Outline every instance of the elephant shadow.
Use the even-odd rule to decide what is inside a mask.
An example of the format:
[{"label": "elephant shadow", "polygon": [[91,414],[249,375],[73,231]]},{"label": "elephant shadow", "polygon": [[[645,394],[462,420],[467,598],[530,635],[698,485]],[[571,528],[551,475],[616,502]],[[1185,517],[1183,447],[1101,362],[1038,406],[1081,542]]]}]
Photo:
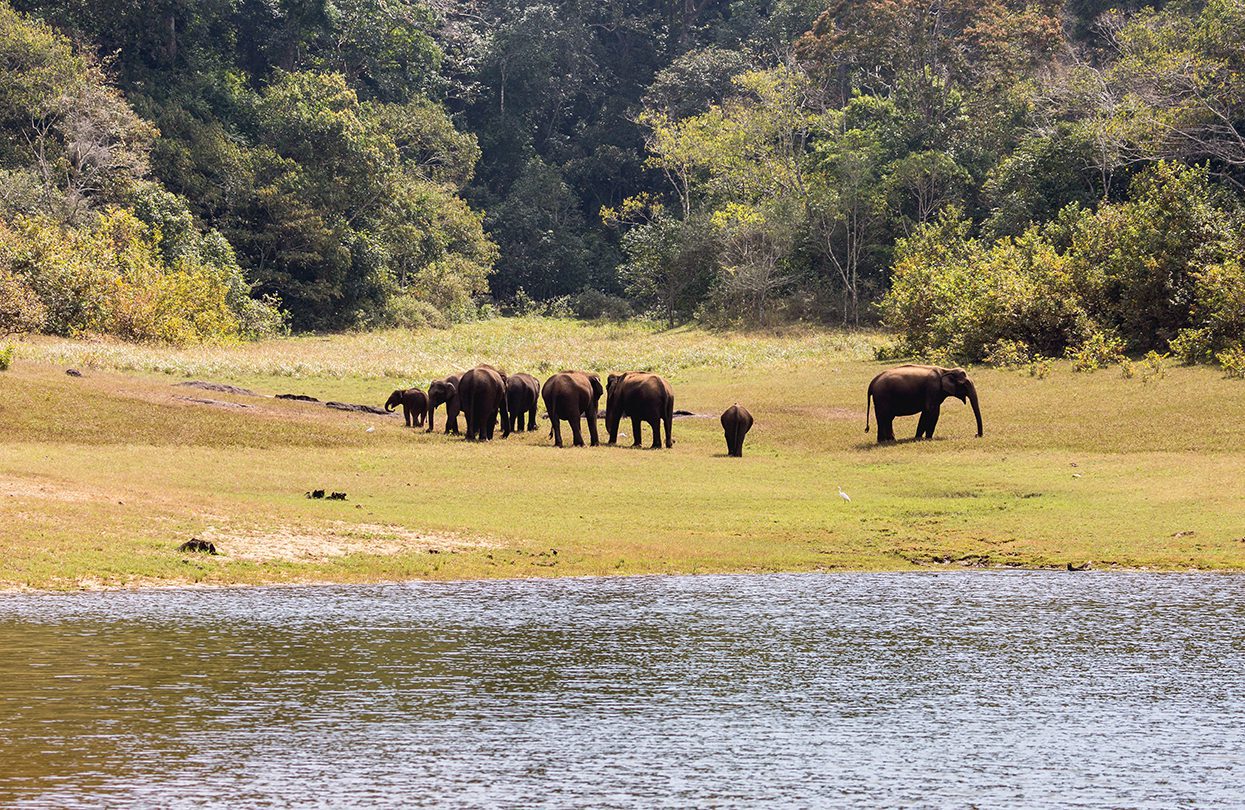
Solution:
[{"label": "elephant shadow", "polygon": [[925,438],[919,439],[912,437],[897,439],[888,442],[880,443],[868,440],[855,443],[855,449],[866,451],[879,451],[891,447],[912,444],[939,443],[948,440],[944,437]]}]

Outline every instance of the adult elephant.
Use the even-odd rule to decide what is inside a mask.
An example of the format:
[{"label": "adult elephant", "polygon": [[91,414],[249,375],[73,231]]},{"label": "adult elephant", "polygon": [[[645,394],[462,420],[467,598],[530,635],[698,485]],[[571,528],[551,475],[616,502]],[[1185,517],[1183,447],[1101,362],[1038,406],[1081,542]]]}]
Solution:
[{"label": "adult elephant", "polygon": [[983,435],[982,421],[976,388],[964,369],[921,365],[905,365],[882,372],[873,379],[868,387],[866,409],[866,433],[869,429],[869,402],[872,401],[877,423],[877,439],[879,443],[895,440],[891,422],[897,416],[906,416],[920,413],[915,439],[932,439],[939,416],[941,403],[950,396],[971,403],[976,420],[978,438]]},{"label": "adult elephant", "polygon": [[402,406],[406,427],[423,427],[428,409],[428,399],[424,391],[416,386],[405,390],[400,389],[393,391],[384,406],[386,411],[391,413],[400,405]]},{"label": "adult elephant", "polygon": [[547,378],[542,389],[542,396],[552,427],[552,433],[557,447],[563,447],[560,423],[564,420],[570,424],[574,446],[584,446],[581,424],[581,418],[586,416],[591,445],[598,446],[598,404],[603,391],[598,375],[577,371],[564,371]]},{"label": "adult elephant", "polygon": [[492,441],[499,415],[502,423],[503,438],[509,435],[509,419],[505,396],[506,376],[490,365],[480,365],[463,374],[459,381],[458,392],[461,410],[466,420],[466,438],[470,441]]},{"label": "adult elephant", "polygon": [[506,378],[505,396],[509,419],[509,432],[522,432],[524,428],[524,416],[526,413],[526,430],[531,431],[536,429],[537,405],[541,397],[541,386],[537,379],[527,373],[517,373]]},{"label": "adult elephant", "polygon": [[610,446],[616,443],[620,420],[625,416],[631,417],[634,441],[633,446],[641,445],[641,422],[648,422],[653,432],[653,450],[661,447],[661,426],[664,420],[666,437],[665,446],[669,449],[673,444],[671,431],[674,406],[674,394],[668,382],[658,375],[645,372],[629,372],[609,375],[606,388],[607,394],[606,421]]},{"label": "adult elephant", "polygon": [[728,455],[732,457],[742,457],[742,446],[746,435],[753,425],[753,417],[747,409],[735,404],[723,413],[720,420],[723,428],[728,449]]},{"label": "adult elephant", "polygon": [[435,425],[435,410],[443,403],[446,407],[446,421],[445,434],[459,434],[458,417],[460,410],[460,402],[458,392],[458,388],[460,381],[460,375],[450,375],[442,379],[434,381],[430,384],[427,394],[427,432],[433,432]]}]

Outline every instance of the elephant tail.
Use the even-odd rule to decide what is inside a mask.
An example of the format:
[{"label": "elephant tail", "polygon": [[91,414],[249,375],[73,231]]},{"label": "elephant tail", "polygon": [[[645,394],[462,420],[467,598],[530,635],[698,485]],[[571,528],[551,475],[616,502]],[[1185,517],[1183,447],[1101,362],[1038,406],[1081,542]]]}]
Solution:
[{"label": "elephant tail", "polygon": [[866,421],[865,432],[868,433],[870,429],[870,422],[869,424],[871,400],[873,395],[872,386],[872,382],[867,390],[866,411]]}]

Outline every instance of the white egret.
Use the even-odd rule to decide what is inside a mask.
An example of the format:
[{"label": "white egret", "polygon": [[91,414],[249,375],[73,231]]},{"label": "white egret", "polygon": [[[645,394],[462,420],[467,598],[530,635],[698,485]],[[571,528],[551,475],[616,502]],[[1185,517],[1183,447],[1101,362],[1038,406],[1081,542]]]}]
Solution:
[{"label": "white egret", "polygon": [[839,485],[838,490],[839,497],[846,502],[851,502],[851,497],[846,493],[842,489]]}]

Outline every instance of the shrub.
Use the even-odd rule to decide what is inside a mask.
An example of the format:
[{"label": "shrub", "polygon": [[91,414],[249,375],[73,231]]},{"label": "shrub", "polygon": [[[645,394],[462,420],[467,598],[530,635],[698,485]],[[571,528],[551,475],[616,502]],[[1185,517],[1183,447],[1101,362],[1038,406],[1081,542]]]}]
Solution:
[{"label": "shrub", "polygon": [[11,366],[15,353],[15,348],[11,345],[0,348],[0,372],[8,371]]},{"label": "shrub", "polygon": [[1050,376],[1052,369],[1051,359],[1043,357],[1036,357],[1028,366],[1030,376],[1040,379],[1045,379]]},{"label": "shrub", "polygon": [[570,298],[570,307],[577,318],[588,320],[603,319],[617,321],[627,320],[634,315],[630,302],[620,297],[611,295],[592,288],[585,288]]},{"label": "shrub", "polygon": [[986,363],[994,367],[1012,369],[1024,367],[1030,365],[1033,359],[1033,353],[1030,346],[1022,341],[1012,340],[1003,338],[987,347],[984,359]]},{"label": "shrub", "polygon": [[40,299],[25,281],[3,264],[3,256],[0,256],[0,336],[5,336],[39,331],[46,318],[46,309]]},{"label": "shrub", "polygon": [[1166,366],[1169,355],[1165,353],[1161,354],[1152,350],[1144,356],[1141,363],[1142,367],[1141,378],[1142,382],[1150,382],[1151,380],[1162,379],[1166,374]]},{"label": "shrub", "polygon": [[386,305],[383,318],[385,325],[402,328],[419,329],[431,327],[439,329],[448,328],[450,324],[445,315],[430,303],[409,294],[400,294],[390,298]]},{"label": "shrub", "polygon": [[1120,362],[1124,357],[1123,353],[1124,343],[1119,339],[1101,332],[1095,332],[1083,343],[1078,347],[1068,349],[1066,354],[1073,364],[1073,370],[1077,372],[1091,372]]},{"label": "shrub", "polygon": [[1219,352],[1215,358],[1222,368],[1226,377],[1237,379],[1245,379],[1245,348],[1238,347]]}]

